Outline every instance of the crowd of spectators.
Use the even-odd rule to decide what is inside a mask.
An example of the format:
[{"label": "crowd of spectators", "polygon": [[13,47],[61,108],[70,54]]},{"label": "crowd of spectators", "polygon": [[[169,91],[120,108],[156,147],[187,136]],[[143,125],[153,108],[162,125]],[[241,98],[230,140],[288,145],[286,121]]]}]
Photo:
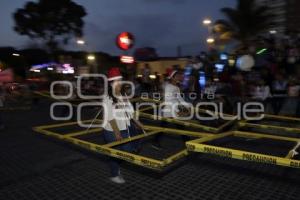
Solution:
[{"label": "crowd of spectators", "polygon": [[[213,59],[208,55],[204,56],[199,56],[198,59],[192,59],[189,65],[182,69],[183,80],[180,86],[184,94],[193,93],[197,93],[198,97],[196,101],[206,100],[205,93],[213,91],[215,94],[215,101],[222,101],[226,104],[227,112],[234,113],[236,103],[245,103],[251,101],[257,101],[263,103],[265,107],[265,112],[277,115],[287,115],[300,117],[300,40],[288,38],[279,40],[270,40],[260,44],[265,47],[264,54],[258,54],[252,50],[237,52],[234,56],[236,60],[239,56],[247,54],[252,55],[255,60],[255,64],[250,70],[244,71],[240,69],[235,65],[230,65],[226,62],[221,72],[216,69],[215,65],[219,60]],[[138,93],[145,92],[162,92],[163,84],[167,73],[160,76],[156,73],[153,79],[149,79],[150,70],[149,66],[145,66],[142,78],[136,80],[136,84],[139,88]],[[205,74],[205,84],[201,86],[201,73]],[[192,68],[192,73],[186,73],[188,67]],[[202,67],[192,67],[200,62]],[[186,94],[185,99],[191,102]]]}]

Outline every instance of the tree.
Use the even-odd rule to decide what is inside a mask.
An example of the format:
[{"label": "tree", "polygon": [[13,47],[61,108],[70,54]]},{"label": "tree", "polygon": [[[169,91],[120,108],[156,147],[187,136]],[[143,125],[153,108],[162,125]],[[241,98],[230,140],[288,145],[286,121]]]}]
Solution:
[{"label": "tree", "polygon": [[84,25],[83,17],[86,16],[85,9],[81,6],[75,3],[70,0],[61,0],[57,1],[51,0],[40,0],[37,2],[27,2],[24,8],[19,9],[13,14],[15,22],[14,30],[21,35],[26,35],[33,39],[42,39],[46,44],[49,50],[53,51],[57,49],[61,44],[67,44],[69,40],[73,37],[78,37],[82,36],[83,32],[82,30]]},{"label": "tree", "polygon": [[274,25],[273,20],[273,15],[269,11],[269,7],[257,5],[255,0],[238,0],[236,9],[230,8],[222,8],[221,12],[226,16],[227,20],[218,20],[215,24],[213,29],[214,33],[218,35],[218,38],[222,41],[236,40],[240,42],[243,47],[246,47],[250,41],[257,39],[258,36],[263,33],[270,29]]}]

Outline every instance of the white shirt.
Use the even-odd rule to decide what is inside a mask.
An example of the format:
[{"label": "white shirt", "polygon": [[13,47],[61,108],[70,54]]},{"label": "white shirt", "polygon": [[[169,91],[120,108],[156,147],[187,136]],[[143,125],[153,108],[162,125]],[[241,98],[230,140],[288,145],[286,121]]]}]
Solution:
[{"label": "white shirt", "polygon": [[[164,117],[176,117],[172,115],[177,112],[174,108],[177,109],[174,105],[183,104],[187,104],[181,96],[180,93],[180,89],[176,86],[172,84],[168,83],[166,83],[164,89],[164,107],[162,111],[163,118]],[[173,112],[172,110],[173,108]]]},{"label": "white shirt", "polygon": [[130,121],[133,117],[134,109],[132,105],[129,101],[127,101],[120,99],[118,103],[113,103],[112,99],[110,97],[106,96],[103,100],[103,105],[104,109],[103,111],[104,115],[103,116],[104,124],[103,128],[108,131],[113,131],[113,130],[109,122],[112,120],[115,120],[118,127],[120,131],[127,130],[130,125]]},{"label": "white shirt", "polygon": [[265,100],[269,97],[271,96],[270,87],[268,86],[257,86],[254,91],[253,96],[254,99]]}]

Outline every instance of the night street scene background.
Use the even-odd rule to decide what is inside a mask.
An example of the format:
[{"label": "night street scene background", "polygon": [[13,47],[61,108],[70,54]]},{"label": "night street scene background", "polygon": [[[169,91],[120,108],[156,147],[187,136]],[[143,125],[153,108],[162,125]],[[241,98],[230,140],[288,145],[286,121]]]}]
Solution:
[{"label": "night street scene background", "polygon": [[161,200],[165,199],[180,200],[300,200],[300,1],[293,0],[68,0],[1,0],[0,6],[0,200],[80,199]]}]

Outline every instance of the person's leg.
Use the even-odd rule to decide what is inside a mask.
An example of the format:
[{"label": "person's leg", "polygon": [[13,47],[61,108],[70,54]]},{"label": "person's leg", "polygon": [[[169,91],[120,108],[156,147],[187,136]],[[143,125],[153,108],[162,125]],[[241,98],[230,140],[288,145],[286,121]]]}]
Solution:
[{"label": "person's leg", "polygon": [[[111,177],[116,177],[120,175],[120,174],[119,170],[120,171],[119,165],[120,161],[117,159],[111,157],[110,156],[108,161],[111,174]],[[110,143],[116,141],[116,139],[113,132],[104,130],[103,132],[103,136],[106,143]]]},{"label": "person's leg", "polygon": [[[117,148],[120,150],[128,152],[134,152],[135,148],[135,146],[133,142],[128,142],[126,143],[121,145]],[[123,139],[131,137],[130,136],[129,134],[131,133],[128,131],[130,131],[130,127],[129,130],[126,130],[122,131],[121,132],[122,137]]]},{"label": "person's leg", "polygon": [[[130,127],[129,125],[129,131],[130,137],[133,137],[144,133],[141,132],[143,131],[137,128],[136,127],[135,125],[131,125]],[[141,145],[141,140],[136,140],[132,142],[131,143],[133,147],[133,152],[138,153],[140,152],[142,144]]]}]

